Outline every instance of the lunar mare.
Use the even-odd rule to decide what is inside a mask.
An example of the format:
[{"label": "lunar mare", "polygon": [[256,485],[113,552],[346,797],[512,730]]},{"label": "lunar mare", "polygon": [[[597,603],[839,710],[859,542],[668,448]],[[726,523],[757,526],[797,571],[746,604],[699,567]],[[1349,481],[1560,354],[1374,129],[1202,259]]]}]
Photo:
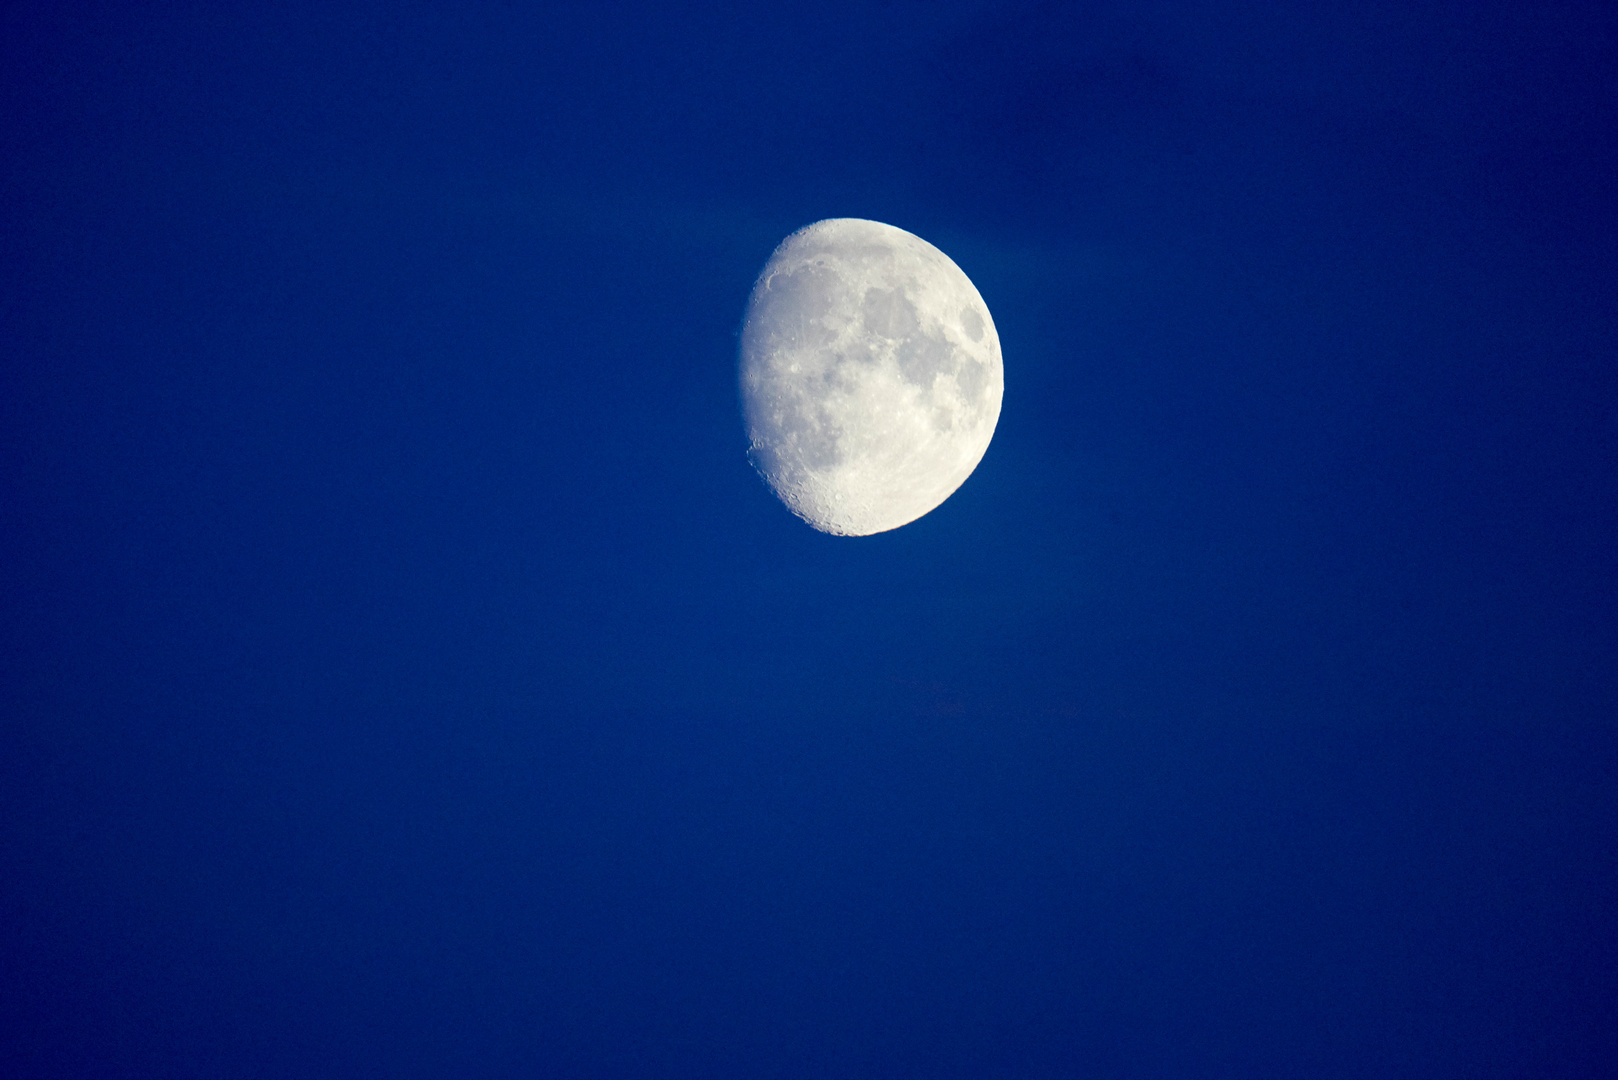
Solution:
[{"label": "lunar mare", "polygon": [[754,467],[790,510],[816,529],[838,535],[866,535],[897,528],[935,509],[961,485],[982,459],[995,430],[1003,396],[1003,367],[998,336],[986,305],[966,274],[936,247],[897,227],[861,219],[828,219],[807,226],[782,241],[754,284],[741,334],[739,365],[740,393]]}]

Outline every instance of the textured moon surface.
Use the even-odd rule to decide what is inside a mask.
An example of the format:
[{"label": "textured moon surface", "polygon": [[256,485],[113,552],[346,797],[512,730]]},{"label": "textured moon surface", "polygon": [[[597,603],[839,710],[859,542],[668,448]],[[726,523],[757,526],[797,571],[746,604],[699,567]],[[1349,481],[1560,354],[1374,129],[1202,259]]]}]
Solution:
[{"label": "textured moon surface", "polygon": [[741,334],[739,365],[740,392],[753,465],[788,508],[814,528],[837,535],[866,535],[897,528],[935,509],[963,483],[983,457],[996,427],[1003,397],[1003,369],[998,337],[985,303],[967,276],[939,249],[902,229],[863,219],[827,219],[793,233],[775,250],[753,288]]}]

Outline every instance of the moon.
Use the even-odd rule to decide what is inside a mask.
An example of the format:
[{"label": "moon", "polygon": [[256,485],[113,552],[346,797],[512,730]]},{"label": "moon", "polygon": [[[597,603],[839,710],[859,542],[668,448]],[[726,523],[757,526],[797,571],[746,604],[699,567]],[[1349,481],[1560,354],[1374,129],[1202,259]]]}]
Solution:
[{"label": "moon", "polygon": [[939,249],[903,229],[871,220],[841,218],[818,221],[788,236],[774,252],[753,286],[740,336],[739,387],[752,464],[787,508],[817,530],[840,536],[870,535],[901,527],[938,507],[972,474],[991,442],[1003,400],[1003,370],[999,339],[986,305],[966,274]]}]

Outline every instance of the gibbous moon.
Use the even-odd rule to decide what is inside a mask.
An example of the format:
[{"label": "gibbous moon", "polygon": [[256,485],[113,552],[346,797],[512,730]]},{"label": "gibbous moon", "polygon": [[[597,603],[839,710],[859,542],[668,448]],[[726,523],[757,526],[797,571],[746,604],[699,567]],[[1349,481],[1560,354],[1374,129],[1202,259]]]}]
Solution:
[{"label": "gibbous moon", "polygon": [[941,250],[902,229],[874,221],[845,218],[817,221],[786,238],[769,259],[752,290],[741,334],[739,366],[740,393],[754,467],[791,511],[816,529],[840,536],[866,535],[898,528],[933,510],[955,491],[978,465],[994,433],[1003,398],[1003,368],[998,336],[983,299],[966,275]]}]

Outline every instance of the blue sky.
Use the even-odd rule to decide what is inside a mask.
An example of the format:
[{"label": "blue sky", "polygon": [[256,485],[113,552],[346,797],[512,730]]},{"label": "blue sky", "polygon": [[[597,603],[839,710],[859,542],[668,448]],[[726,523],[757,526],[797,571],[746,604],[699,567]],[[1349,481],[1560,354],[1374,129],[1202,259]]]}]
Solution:
[{"label": "blue sky", "polygon": [[[1618,22],[1601,4],[1237,4],[512,5],[8,5],[0,32],[0,1036],[18,1076],[1593,1077],[1618,1060],[1615,549]],[[832,215],[886,220],[937,245],[968,273],[992,310],[1005,352],[1006,398],[997,436],[974,476],[938,510],[895,532],[853,540],[815,534],[785,511],[748,468],[735,388],[736,331],[753,277],[788,232]]]}]

